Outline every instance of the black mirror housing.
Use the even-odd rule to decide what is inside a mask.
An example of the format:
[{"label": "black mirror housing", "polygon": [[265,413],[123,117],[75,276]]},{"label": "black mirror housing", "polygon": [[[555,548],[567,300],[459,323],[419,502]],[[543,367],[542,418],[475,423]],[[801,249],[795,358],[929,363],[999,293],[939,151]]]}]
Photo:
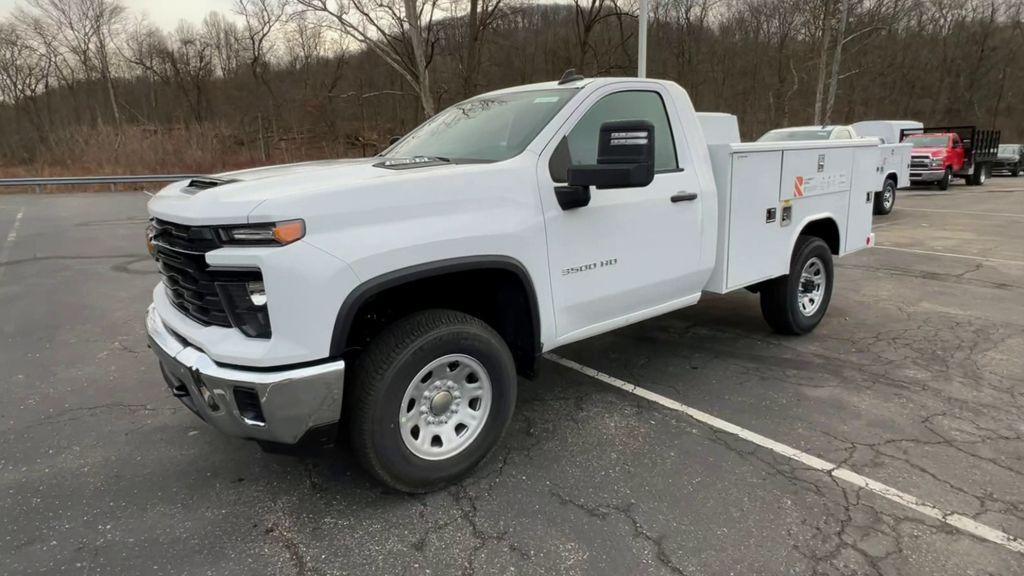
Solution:
[{"label": "black mirror housing", "polygon": [[568,185],[573,186],[594,186],[598,189],[644,187],[651,183],[654,177],[655,140],[654,127],[650,122],[639,120],[626,120],[602,123],[600,130],[598,148],[597,164],[573,166],[568,169]]}]

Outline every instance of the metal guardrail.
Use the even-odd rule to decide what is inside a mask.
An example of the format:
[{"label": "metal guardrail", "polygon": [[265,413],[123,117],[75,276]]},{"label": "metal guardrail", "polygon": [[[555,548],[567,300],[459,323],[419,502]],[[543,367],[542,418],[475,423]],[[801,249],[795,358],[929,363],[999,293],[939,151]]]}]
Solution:
[{"label": "metal guardrail", "polygon": [[199,176],[191,174],[175,174],[171,175],[147,175],[113,176],[63,177],[39,178],[24,178],[0,179],[0,187],[29,187],[58,186],[78,185],[115,184],[144,183],[157,182],[171,182],[193,178]]}]

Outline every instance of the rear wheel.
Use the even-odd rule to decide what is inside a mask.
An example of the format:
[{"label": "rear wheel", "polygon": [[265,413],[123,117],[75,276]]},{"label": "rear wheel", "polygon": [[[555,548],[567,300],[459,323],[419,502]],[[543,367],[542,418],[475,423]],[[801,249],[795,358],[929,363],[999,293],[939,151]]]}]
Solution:
[{"label": "rear wheel", "polygon": [[441,487],[466,475],[496,446],[511,420],[516,399],[517,382],[514,361],[506,344],[494,330],[477,318],[451,310],[430,310],[414,314],[393,324],[372,341],[356,364],[350,396],[348,419],[353,450],[367,471],[388,486],[406,492],[425,492]]},{"label": "rear wheel", "polygon": [[938,181],[938,189],[944,191],[948,189],[952,178],[952,172],[951,168],[947,167],[944,172],[943,178]]},{"label": "rear wheel", "polygon": [[883,188],[880,192],[875,194],[874,199],[874,214],[879,215],[885,215],[890,214],[895,204],[896,194],[896,182],[891,178],[887,178],[883,184]]},{"label": "rear wheel", "polygon": [[976,164],[972,172],[967,179],[967,183],[971,185],[979,186],[984,184],[987,178],[988,172],[987,164]]},{"label": "rear wheel", "polygon": [[832,255],[826,243],[818,237],[800,235],[794,250],[789,274],[766,282],[760,291],[760,305],[764,319],[777,333],[797,335],[809,333],[820,323],[829,306],[833,282],[833,266]]}]

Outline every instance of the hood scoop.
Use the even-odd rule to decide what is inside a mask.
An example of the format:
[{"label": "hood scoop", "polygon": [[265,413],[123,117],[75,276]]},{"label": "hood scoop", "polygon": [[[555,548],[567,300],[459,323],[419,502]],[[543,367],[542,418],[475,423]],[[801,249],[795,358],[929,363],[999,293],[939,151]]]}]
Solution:
[{"label": "hood scoop", "polygon": [[188,184],[181,191],[185,193],[194,194],[211,188],[238,181],[234,179],[223,179],[212,177],[198,177],[190,180]]}]

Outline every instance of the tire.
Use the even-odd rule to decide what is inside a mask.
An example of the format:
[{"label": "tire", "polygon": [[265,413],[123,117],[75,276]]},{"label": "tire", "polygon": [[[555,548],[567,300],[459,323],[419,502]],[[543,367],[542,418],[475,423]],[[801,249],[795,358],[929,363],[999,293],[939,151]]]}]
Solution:
[{"label": "tire", "polygon": [[1010,176],[1014,177],[1018,177],[1020,173],[1020,168],[1018,167],[1013,169],[1010,172]]},{"label": "tire", "polygon": [[891,178],[887,178],[883,185],[883,189],[874,195],[874,204],[873,213],[876,215],[887,215],[891,213],[895,204],[896,198],[896,181]]},{"label": "tire", "polygon": [[[824,240],[818,237],[801,235],[798,239],[792,255],[789,274],[766,282],[760,292],[760,304],[763,318],[776,333],[798,335],[809,333],[820,323],[828,308],[834,283],[832,254]],[[802,282],[802,273],[810,271],[819,273],[811,275],[823,278],[824,283],[814,305],[806,307],[801,305],[809,303],[801,297],[812,287]]]},{"label": "tire", "polygon": [[[491,327],[473,316],[449,310],[426,310],[396,321],[370,342],[362,357],[356,361],[350,388],[346,393],[347,417],[353,451],[365,469],[379,481],[399,491],[417,493],[434,490],[465,476],[498,444],[512,418],[517,395],[517,377],[513,358],[505,342]],[[477,420],[470,424],[475,411]]]},{"label": "tire", "polygon": [[952,176],[952,171],[950,167],[946,167],[943,177],[938,183],[938,189],[943,191],[948,190]]}]

